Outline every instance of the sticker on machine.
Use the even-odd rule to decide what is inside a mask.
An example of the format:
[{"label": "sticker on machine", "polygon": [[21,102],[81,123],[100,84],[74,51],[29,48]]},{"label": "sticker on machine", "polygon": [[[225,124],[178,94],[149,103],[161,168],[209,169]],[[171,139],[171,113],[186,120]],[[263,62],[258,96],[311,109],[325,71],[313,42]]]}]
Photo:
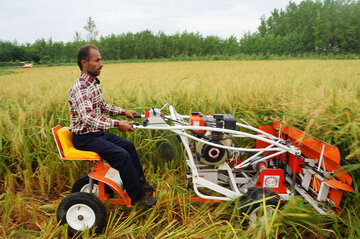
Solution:
[{"label": "sticker on machine", "polygon": [[117,184],[120,188],[123,188],[123,183],[118,170],[117,170],[113,168],[109,168],[108,172],[106,173],[105,178],[107,178],[111,180]]},{"label": "sticker on machine", "polygon": [[280,176],[272,175],[265,175],[264,178],[264,185],[265,187],[274,188],[278,188],[279,186]]},{"label": "sticker on machine", "polygon": [[193,126],[200,126],[200,122],[198,121],[193,121]]}]

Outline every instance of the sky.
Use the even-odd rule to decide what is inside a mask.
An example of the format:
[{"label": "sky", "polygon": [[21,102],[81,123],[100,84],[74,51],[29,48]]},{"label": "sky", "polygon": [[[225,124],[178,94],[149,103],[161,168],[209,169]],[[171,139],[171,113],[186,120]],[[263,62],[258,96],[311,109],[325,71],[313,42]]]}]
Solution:
[{"label": "sky", "polygon": [[[21,44],[26,42],[32,43],[41,38],[64,42],[73,41],[75,32],[79,32],[85,40],[86,32],[83,28],[87,20],[91,16],[95,23],[100,36],[107,36],[113,33],[118,34],[129,32],[135,33],[148,29],[155,34],[162,30],[167,35],[185,31],[199,33],[204,36],[215,35],[225,39],[232,35],[240,38],[246,32],[255,32],[260,23],[260,16],[269,17],[274,9],[285,9],[290,0],[126,0],[49,0],[0,0],[0,41],[16,41]],[[302,0],[292,0],[298,4]]]}]

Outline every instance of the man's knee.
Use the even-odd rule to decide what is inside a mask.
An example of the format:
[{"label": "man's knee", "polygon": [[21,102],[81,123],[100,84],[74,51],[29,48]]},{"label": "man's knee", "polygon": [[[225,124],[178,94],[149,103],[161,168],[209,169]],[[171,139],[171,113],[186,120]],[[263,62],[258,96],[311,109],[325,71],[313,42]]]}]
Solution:
[{"label": "man's knee", "polygon": [[129,141],[130,140],[123,139],[124,141],[122,143],[122,148],[123,148],[132,155],[132,154],[136,153],[136,148],[133,142]]},{"label": "man's knee", "polygon": [[136,148],[133,142],[129,141],[127,142],[129,142],[128,146],[131,152],[132,151],[136,151]]},{"label": "man's knee", "polygon": [[115,146],[114,147],[108,148],[100,153],[99,154],[102,158],[108,161],[120,161],[118,162],[125,161],[131,159],[131,156],[129,152],[121,147]]},{"label": "man's knee", "polygon": [[127,150],[135,150],[135,146],[134,143],[128,140],[116,135],[108,133],[105,133],[106,139],[115,144]]}]

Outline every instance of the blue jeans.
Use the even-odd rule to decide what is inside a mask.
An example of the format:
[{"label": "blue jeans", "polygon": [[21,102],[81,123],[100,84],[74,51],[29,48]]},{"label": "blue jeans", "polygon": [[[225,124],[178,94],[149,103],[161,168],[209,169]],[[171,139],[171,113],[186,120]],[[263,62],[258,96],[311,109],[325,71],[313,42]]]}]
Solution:
[{"label": "blue jeans", "polygon": [[93,151],[99,154],[101,158],[107,161],[111,166],[119,171],[122,180],[125,188],[129,196],[132,200],[138,199],[145,195],[142,185],[146,180],[134,145],[132,142],[110,133],[102,132],[92,132],[81,135],[73,134],[73,143],[75,147],[80,150]]}]

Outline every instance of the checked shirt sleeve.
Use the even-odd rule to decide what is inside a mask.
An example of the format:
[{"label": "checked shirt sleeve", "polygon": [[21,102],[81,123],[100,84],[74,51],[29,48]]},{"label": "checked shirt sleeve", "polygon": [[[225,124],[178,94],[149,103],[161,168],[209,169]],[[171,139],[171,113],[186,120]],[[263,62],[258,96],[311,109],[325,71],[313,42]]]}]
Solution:
[{"label": "checked shirt sleeve", "polygon": [[125,113],[125,109],[109,104],[104,100],[103,101],[101,109],[101,112],[110,116],[124,115]]},{"label": "checked shirt sleeve", "polygon": [[91,95],[88,89],[80,86],[77,90],[72,92],[73,94],[73,100],[76,105],[78,117],[82,124],[89,126],[93,129],[104,131],[111,128],[117,128],[119,125],[119,121],[108,118],[102,116],[93,108],[93,104],[91,100]]}]

